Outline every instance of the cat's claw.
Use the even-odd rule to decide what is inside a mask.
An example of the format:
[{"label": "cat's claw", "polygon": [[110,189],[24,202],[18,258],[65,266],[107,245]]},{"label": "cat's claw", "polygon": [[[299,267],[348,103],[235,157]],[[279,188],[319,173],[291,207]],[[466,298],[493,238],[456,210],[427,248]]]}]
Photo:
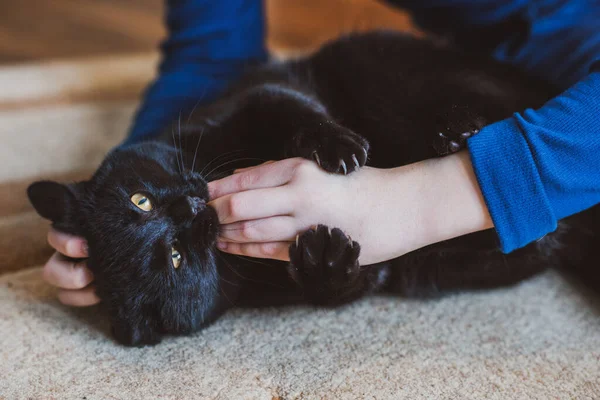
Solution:
[{"label": "cat's claw", "polygon": [[355,171],[359,169],[360,168],[360,164],[355,154],[352,154],[352,159],[355,165],[355,169],[354,169]]},{"label": "cat's claw", "polygon": [[321,166],[321,163],[320,158],[317,152],[318,151],[313,151],[312,155],[315,161],[316,161],[319,166]]},{"label": "cat's claw", "polygon": [[454,153],[460,150],[461,149],[461,145],[458,143],[454,141],[450,141],[448,144],[448,151],[449,149],[450,153]]},{"label": "cat's claw", "polygon": [[340,159],[340,167],[343,171],[343,174],[346,175],[348,174],[346,173],[348,173],[346,164],[344,160]]},{"label": "cat's claw", "polygon": [[486,120],[469,107],[456,105],[452,105],[448,110],[437,117],[436,122],[438,128],[437,134],[433,139],[433,148],[439,156],[442,156],[455,153],[465,148],[467,144],[467,139],[477,134],[486,123]]},{"label": "cat's claw", "polygon": [[343,126],[329,120],[327,123],[322,123],[313,129],[305,129],[302,134],[296,136],[293,144],[290,148],[290,152],[288,156],[294,157],[298,156],[313,160],[324,170],[331,173],[342,174],[346,175],[355,171],[366,164],[369,147],[369,143],[362,136]]}]

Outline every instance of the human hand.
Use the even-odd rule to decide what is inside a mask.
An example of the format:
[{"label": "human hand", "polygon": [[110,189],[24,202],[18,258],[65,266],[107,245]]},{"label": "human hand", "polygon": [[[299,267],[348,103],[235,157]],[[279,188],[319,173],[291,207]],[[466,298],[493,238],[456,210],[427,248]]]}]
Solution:
[{"label": "human hand", "polygon": [[[360,264],[365,265],[390,259],[401,253],[411,250],[413,240],[404,234],[398,235],[399,230],[410,231],[415,222],[414,215],[397,205],[402,202],[390,195],[390,170],[364,167],[358,171],[346,176],[327,173],[310,160],[295,158],[264,164],[238,171],[234,175],[208,183],[212,201],[208,204],[215,208],[222,224],[219,245],[220,249],[229,253],[262,258],[289,260],[288,250],[297,235],[319,224],[341,229],[361,245]],[[393,225],[397,218],[390,219],[389,211],[402,218],[402,224]]]},{"label": "human hand", "polygon": [[67,259],[65,255],[72,258],[82,258],[87,257],[87,247],[84,239],[76,237],[51,229],[48,234],[48,242],[57,252],[48,260],[43,269],[43,278],[50,284],[59,288],[58,297],[61,302],[66,305],[79,306],[90,306],[98,303],[100,300],[95,293],[93,285],[90,285],[93,280],[93,274],[87,267],[85,261],[75,262]]},{"label": "human hand", "polygon": [[363,168],[346,176],[330,174],[322,170],[313,162],[298,158],[272,162],[238,171],[234,175],[209,183],[212,205],[218,213],[222,226],[219,247],[225,252],[253,257],[289,260],[288,250],[297,235],[318,224],[341,229],[361,245],[360,264],[365,265],[389,260],[430,244],[492,227],[492,222],[474,174],[468,153],[461,152],[439,159],[433,159],[391,169]]}]

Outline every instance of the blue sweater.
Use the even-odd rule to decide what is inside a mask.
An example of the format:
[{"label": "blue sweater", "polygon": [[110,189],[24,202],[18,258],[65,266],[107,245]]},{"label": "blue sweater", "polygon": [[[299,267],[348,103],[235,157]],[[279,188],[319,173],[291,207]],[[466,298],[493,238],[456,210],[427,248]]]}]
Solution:
[{"label": "blue sweater", "polygon": [[[516,65],[522,69],[550,80],[566,91],[537,110],[528,109],[500,122],[488,126],[469,140],[468,145],[474,169],[504,252],[509,252],[525,245],[556,229],[558,220],[600,203],[600,2],[592,0],[387,0],[413,12],[416,22],[428,30],[453,35],[458,42],[475,50],[489,53],[498,60]],[[163,56],[158,79],[148,89],[127,141],[132,142],[154,135],[184,110],[189,110],[200,101],[210,101],[233,79],[239,76],[246,65],[266,59],[263,4],[261,0],[168,0],[167,24],[169,36],[162,46]],[[478,30],[497,27],[508,26],[500,35],[477,35]],[[518,34],[507,21],[518,20],[526,29],[525,34]]]}]

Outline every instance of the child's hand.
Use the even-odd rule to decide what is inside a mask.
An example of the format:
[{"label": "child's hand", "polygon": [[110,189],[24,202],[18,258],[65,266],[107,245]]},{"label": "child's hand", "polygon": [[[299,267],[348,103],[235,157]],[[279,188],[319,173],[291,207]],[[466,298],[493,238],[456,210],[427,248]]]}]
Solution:
[{"label": "child's hand", "polygon": [[101,301],[95,293],[94,288],[90,283],[94,280],[91,272],[87,267],[84,261],[75,263],[67,259],[64,255],[74,258],[82,258],[87,257],[87,249],[85,239],[76,237],[51,229],[48,235],[48,243],[57,251],[48,261],[45,265],[43,271],[43,276],[46,281],[60,289],[58,296],[60,301],[64,304],[75,306],[88,306],[96,304]]},{"label": "child's hand", "polygon": [[410,235],[416,222],[414,208],[403,208],[402,204],[410,203],[420,191],[416,186],[408,194],[394,190],[392,171],[365,167],[347,176],[327,173],[314,162],[299,158],[293,158],[244,169],[231,176],[208,183],[212,201],[208,203],[217,211],[221,224],[219,247],[225,252],[253,257],[289,260],[289,247],[297,235],[319,224],[341,229],[361,245],[360,263],[365,265],[383,261],[411,250],[420,244],[413,241],[416,235]]},{"label": "child's hand", "polygon": [[424,246],[476,231],[493,227],[491,220],[472,169],[468,153],[462,152],[440,159],[433,159],[391,169],[365,167],[346,176],[327,173],[311,161],[295,158],[269,163],[246,169],[228,177],[208,183],[212,201],[208,203],[217,211],[221,223],[220,248],[229,253],[261,258],[289,260],[288,250],[297,235],[318,224],[340,229],[361,245],[360,264],[366,265],[392,259]]}]

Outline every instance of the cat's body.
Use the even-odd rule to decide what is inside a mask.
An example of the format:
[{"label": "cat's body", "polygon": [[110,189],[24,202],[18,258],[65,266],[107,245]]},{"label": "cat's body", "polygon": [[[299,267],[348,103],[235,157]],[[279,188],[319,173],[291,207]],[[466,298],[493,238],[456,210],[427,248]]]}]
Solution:
[{"label": "cat's body", "polygon": [[[128,344],[156,343],[163,333],[186,333],[197,330],[232,306],[274,305],[303,302],[325,305],[340,304],[377,290],[409,295],[435,294],[453,290],[488,288],[510,285],[552,266],[580,265],[594,239],[589,219],[577,218],[561,222],[557,231],[526,247],[506,255],[500,252],[494,232],[487,231],[429,246],[389,262],[363,267],[358,266],[359,247],[338,230],[321,227],[303,234],[290,251],[291,263],[250,259],[219,253],[213,245],[219,229],[215,211],[204,206],[208,198],[205,181],[226,175],[235,169],[266,161],[298,156],[315,160],[331,173],[349,173],[362,164],[387,169],[463,149],[467,138],[487,124],[507,117],[513,112],[541,106],[556,90],[507,66],[394,33],[371,33],[344,38],[328,45],[308,59],[264,66],[248,74],[215,102],[180,118],[161,139],[164,144],[149,142],[113,151],[90,181],[67,187],[49,183],[34,185],[29,194],[38,211],[60,229],[85,236],[89,243],[90,265],[96,277],[98,294],[109,306],[117,339]],[[130,195],[145,192],[155,206],[145,213],[131,207]],[[170,247],[184,256],[180,268],[168,264]]]}]

